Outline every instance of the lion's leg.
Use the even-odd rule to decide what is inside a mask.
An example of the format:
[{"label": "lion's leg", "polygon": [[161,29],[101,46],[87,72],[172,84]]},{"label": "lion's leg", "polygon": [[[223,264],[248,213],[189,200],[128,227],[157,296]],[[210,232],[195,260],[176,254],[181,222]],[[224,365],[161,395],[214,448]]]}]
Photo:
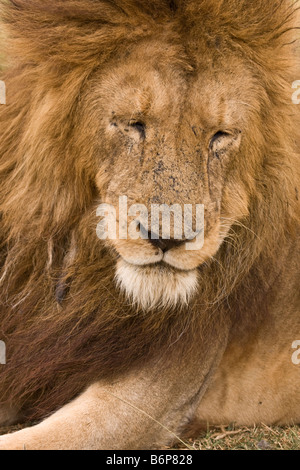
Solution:
[{"label": "lion's leg", "polygon": [[203,367],[201,371],[195,362],[188,364],[183,360],[180,368],[178,364],[171,369],[157,371],[157,366],[152,370],[145,369],[142,373],[134,374],[111,385],[97,383],[86,390],[82,395],[37,426],[25,429],[16,433],[0,437],[0,449],[75,449],[141,449],[158,448],[172,441],[175,433],[180,433],[181,427],[186,424],[193,414],[206,388],[212,367],[217,363],[215,354]]},{"label": "lion's leg", "polygon": [[[193,398],[188,393],[186,397],[176,397],[176,401],[164,396],[158,397],[156,392],[152,389],[152,397],[138,384],[138,392],[126,387],[123,391],[118,388],[110,387],[104,387],[99,384],[95,384],[73,402],[63,408],[40,424],[6,436],[0,437],[0,449],[30,449],[80,450],[85,449],[134,449],[160,446],[172,440],[173,436],[172,432],[176,433],[185,417],[189,416],[194,410]],[[174,408],[169,405],[171,400]],[[142,396],[136,397],[137,392]]]}]

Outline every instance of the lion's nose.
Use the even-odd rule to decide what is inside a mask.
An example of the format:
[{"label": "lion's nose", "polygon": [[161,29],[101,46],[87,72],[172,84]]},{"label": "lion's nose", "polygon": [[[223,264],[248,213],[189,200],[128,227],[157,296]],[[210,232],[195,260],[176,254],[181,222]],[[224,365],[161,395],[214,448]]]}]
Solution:
[{"label": "lion's nose", "polygon": [[164,239],[153,233],[154,232],[149,232],[145,229],[141,223],[139,223],[139,228],[144,236],[149,239],[149,242],[156,248],[157,248],[161,249],[164,253],[172,249],[173,248],[180,246],[186,243],[188,241],[184,239]]},{"label": "lion's nose", "polygon": [[152,245],[156,248],[160,248],[164,253],[176,247],[178,247],[186,243],[186,240],[166,239],[160,239],[162,238],[156,239],[152,238],[154,234],[150,233],[149,234],[149,240]]}]

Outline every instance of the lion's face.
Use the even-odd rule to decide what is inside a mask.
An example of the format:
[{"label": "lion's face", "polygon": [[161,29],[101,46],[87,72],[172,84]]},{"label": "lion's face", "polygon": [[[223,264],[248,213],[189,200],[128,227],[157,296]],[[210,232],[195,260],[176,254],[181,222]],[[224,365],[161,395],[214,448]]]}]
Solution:
[{"label": "lion's face", "polygon": [[[108,66],[105,72],[94,78],[91,87],[93,99],[93,117],[99,121],[101,141],[96,157],[97,174],[96,179],[102,202],[112,205],[116,208],[117,220],[117,239],[105,241],[119,255],[116,268],[116,280],[133,300],[146,308],[159,304],[175,304],[188,301],[198,285],[198,267],[215,255],[226,237],[232,224],[247,214],[249,190],[243,184],[243,173],[248,165],[253,165],[243,152],[243,139],[250,124],[250,110],[255,108],[255,98],[251,102],[254,84],[242,61],[220,57],[217,63],[205,59],[193,65],[179,48],[152,40],[136,46],[126,55]],[[150,225],[151,210],[154,204],[179,205],[184,212],[184,205],[204,204],[204,246],[193,249],[186,248],[195,241],[178,238],[171,227],[170,241],[163,240],[164,235],[161,220],[159,227],[160,240],[151,240],[152,228],[144,228],[145,220],[136,228],[143,237],[136,239],[120,237],[119,230],[120,213],[119,196],[127,196],[128,208],[135,204],[141,204],[148,209]],[[195,220],[196,209],[190,229],[196,233]],[[128,215],[128,227],[134,216]],[[145,232],[149,233],[150,240],[145,238]],[[251,168],[247,168],[248,182]]]}]

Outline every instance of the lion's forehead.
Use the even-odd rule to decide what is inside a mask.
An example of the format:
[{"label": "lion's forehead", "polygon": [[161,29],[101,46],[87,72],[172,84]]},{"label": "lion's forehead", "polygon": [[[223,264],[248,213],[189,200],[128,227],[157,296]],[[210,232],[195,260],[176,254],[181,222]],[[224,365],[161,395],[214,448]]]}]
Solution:
[{"label": "lion's forehead", "polygon": [[200,64],[195,64],[192,58],[188,57],[187,53],[179,48],[176,56],[168,51],[168,44],[161,43],[159,49],[154,47],[151,40],[136,45],[129,55],[121,55],[119,60],[115,59],[106,66],[105,70],[98,73],[92,81],[92,95],[88,98],[95,100],[101,107],[101,116],[130,120],[146,117],[154,120],[161,125],[165,124],[167,130],[172,125],[178,128],[178,119],[193,120],[198,119],[198,128],[210,128],[219,123],[225,126],[230,126],[247,119],[251,109],[259,111],[260,105],[260,87],[246,61],[238,57],[217,57],[213,60],[206,60],[204,53]]}]

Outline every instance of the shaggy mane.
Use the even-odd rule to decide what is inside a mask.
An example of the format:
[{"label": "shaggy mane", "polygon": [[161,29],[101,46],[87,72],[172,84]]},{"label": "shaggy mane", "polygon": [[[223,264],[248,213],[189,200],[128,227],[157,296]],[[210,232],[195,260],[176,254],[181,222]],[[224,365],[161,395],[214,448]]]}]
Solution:
[{"label": "shaggy mane", "polygon": [[[109,379],[151,360],[170,360],[190,354],[196,342],[208,343],[216,332],[230,329],[232,335],[240,337],[268,316],[268,300],[272,294],[272,285],[285,262],[289,250],[299,235],[299,136],[300,124],[298,108],[291,103],[291,84],[300,77],[295,41],[299,35],[298,3],[285,0],[171,0],[2,0],[0,14],[6,37],[6,54],[5,71],[0,78],[7,83],[7,106],[0,106],[0,314],[1,318],[0,339],[7,343],[8,364],[1,367],[0,396],[3,404],[20,408],[26,417],[41,419],[76,396],[88,385],[99,379]],[[202,50],[210,50],[212,44],[220,44],[225,54],[231,51],[245,58],[265,91],[262,103],[264,129],[253,129],[253,138],[264,158],[264,171],[251,196],[250,216],[242,224],[234,226],[230,235],[231,243],[224,243],[215,260],[200,268],[201,282],[198,295],[190,306],[177,311],[171,310],[139,312],[120,293],[113,282],[115,255],[106,251],[97,238],[95,210],[99,202],[93,179],[90,146],[82,127],[80,110],[82,91],[93,72],[102,68],[118,53],[140,40],[165,34],[184,46],[195,63]]]}]

